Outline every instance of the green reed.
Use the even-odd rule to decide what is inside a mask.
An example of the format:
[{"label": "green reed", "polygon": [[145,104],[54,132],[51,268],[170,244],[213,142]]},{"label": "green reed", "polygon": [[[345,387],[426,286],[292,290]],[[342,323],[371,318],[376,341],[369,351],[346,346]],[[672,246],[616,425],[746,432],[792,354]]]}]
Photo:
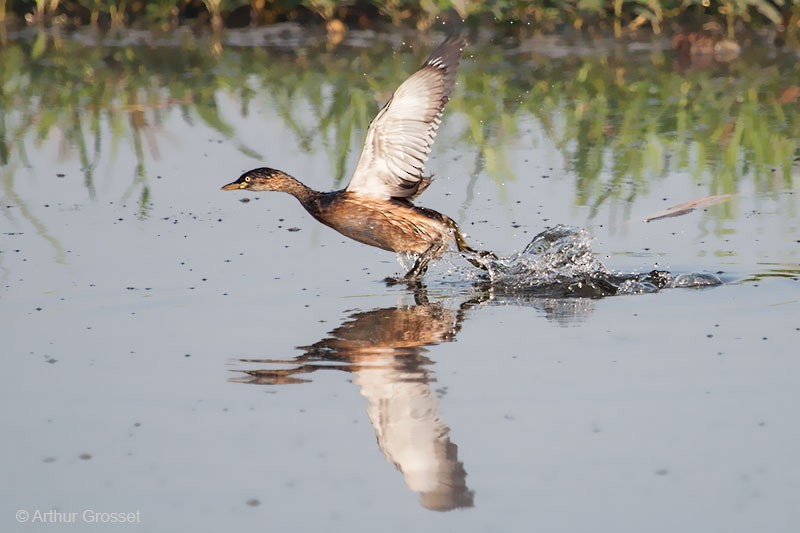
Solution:
[{"label": "green reed", "polygon": [[481,1],[427,0],[418,3],[406,0],[249,0],[0,0],[0,21],[7,19],[22,19],[40,24],[100,25],[118,28],[128,26],[145,26],[166,29],[182,24],[199,21],[215,28],[262,24],[288,20],[331,22],[343,21],[351,25],[363,25],[367,20],[425,29],[442,19],[460,18],[470,24],[493,24],[538,30],[567,25],[577,28],[612,28],[616,36],[645,27],[658,34],[674,22],[715,20],[724,26],[729,38],[733,38],[740,27],[773,27],[796,37],[800,29],[800,0],[571,0],[560,2],[545,0],[501,0]]}]

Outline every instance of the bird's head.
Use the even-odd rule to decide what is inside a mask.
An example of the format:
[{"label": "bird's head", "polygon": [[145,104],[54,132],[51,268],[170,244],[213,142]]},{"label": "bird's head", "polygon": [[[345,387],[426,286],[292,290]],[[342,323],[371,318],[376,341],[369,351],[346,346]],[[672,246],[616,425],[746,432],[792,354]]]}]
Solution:
[{"label": "bird's head", "polygon": [[270,168],[262,167],[243,173],[237,180],[222,187],[222,190],[240,190],[263,191],[283,190],[284,183],[288,177],[284,172]]}]

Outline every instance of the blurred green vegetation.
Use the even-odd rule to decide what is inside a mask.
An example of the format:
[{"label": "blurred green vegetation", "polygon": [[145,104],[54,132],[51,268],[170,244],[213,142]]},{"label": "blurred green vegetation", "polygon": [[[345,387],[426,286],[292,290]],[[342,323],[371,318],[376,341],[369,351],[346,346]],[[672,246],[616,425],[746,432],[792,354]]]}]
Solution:
[{"label": "blurred green vegetation", "polygon": [[737,32],[746,28],[768,27],[787,35],[795,41],[800,30],[800,0],[571,0],[560,2],[549,0],[424,0],[417,2],[404,0],[58,0],[0,0],[0,20],[21,20],[30,24],[87,25],[110,27],[156,27],[166,30],[182,24],[203,24],[216,28],[254,26],[283,21],[324,22],[336,33],[347,27],[364,27],[382,23],[426,29],[439,20],[459,19],[473,25],[493,24],[522,30],[544,31],[567,25],[576,28],[612,28],[616,36],[645,27],[658,34],[672,24],[700,24],[715,21],[724,26],[729,39],[733,39]]},{"label": "blurred green vegetation", "polygon": [[[484,174],[500,183],[515,177],[505,151],[531,128],[542,129],[559,149],[575,179],[575,203],[595,208],[612,198],[627,206],[655,180],[681,175],[701,185],[697,196],[738,192],[746,185],[760,192],[793,188],[800,156],[800,68],[794,54],[757,46],[736,58],[693,55],[655,46],[636,52],[607,41],[588,42],[588,54],[545,54],[543,49],[569,50],[546,39],[533,38],[514,42],[472,44],[460,69],[457,88],[448,108],[445,128],[457,128],[466,156],[475,158],[475,175]],[[0,175],[3,188],[10,194],[16,169],[36,164],[32,156],[40,145],[58,138],[64,152],[80,159],[87,195],[95,196],[95,169],[101,156],[128,149],[137,161],[129,173],[129,194],[137,197],[144,217],[151,201],[147,163],[158,154],[167,117],[181,116],[189,128],[199,121],[238,147],[242,153],[258,159],[257,146],[245,146],[220,110],[221,95],[238,103],[241,114],[247,116],[255,100],[273,107],[306,152],[321,146],[328,151],[337,186],[345,183],[349,151],[359,152],[369,122],[390,93],[423,59],[429,45],[412,46],[416,57],[409,57],[407,48],[395,54],[389,40],[373,39],[371,46],[331,47],[322,39],[286,48],[226,47],[214,54],[207,42],[188,39],[183,45],[153,46],[119,44],[87,46],[76,40],[41,31],[36,38],[12,41],[0,48]]]}]

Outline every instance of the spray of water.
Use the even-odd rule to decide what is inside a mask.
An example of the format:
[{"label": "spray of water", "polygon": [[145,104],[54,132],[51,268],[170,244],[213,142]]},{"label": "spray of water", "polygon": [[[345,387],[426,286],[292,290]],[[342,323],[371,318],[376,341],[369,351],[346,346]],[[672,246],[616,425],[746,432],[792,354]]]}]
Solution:
[{"label": "spray of water", "polygon": [[639,294],[655,292],[663,288],[694,288],[718,285],[723,282],[716,275],[705,273],[686,273],[675,275],[668,272],[655,270],[647,273],[623,273],[611,271],[592,254],[592,237],[585,229],[563,225],[559,225],[540,232],[521,252],[505,257],[499,257],[493,254],[473,254],[468,258],[473,263],[477,261],[486,271],[488,279],[484,281],[493,288],[506,294],[535,292],[550,296],[578,296],[597,297],[620,294]]}]

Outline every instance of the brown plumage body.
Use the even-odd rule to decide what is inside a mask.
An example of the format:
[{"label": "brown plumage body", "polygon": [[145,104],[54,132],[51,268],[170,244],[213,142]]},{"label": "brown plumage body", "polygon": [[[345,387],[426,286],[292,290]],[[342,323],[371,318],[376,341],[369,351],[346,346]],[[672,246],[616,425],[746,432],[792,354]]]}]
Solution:
[{"label": "brown plumage body", "polygon": [[393,252],[417,255],[417,260],[405,278],[416,278],[424,273],[430,260],[442,255],[452,238],[458,248],[472,264],[483,268],[476,256],[492,255],[490,252],[478,252],[469,247],[452,219],[433,210],[413,205],[411,201],[425,190],[430,183],[430,178],[423,176],[422,171],[454,83],[457,64],[466,43],[461,36],[453,36],[444,41],[430,56],[420,69],[403,83],[371,123],[361,157],[347,188],[330,192],[316,192],[285,172],[265,167],[254,169],[243,174],[235,181],[223,187],[223,190],[279,191],[294,195],[309,213],[320,222],[359,242]]},{"label": "brown plumage body", "polygon": [[433,210],[416,206],[404,199],[378,200],[371,201],[362,199],[345,190],[321,195],[314,206],[307,208],[311,214],[321,222],[357,241],[386,250],[401,253],[423,254],[428,253],[435,257],[441,255],[439,248],[443,249],[452,237],[454,224],[451,219]]}]

